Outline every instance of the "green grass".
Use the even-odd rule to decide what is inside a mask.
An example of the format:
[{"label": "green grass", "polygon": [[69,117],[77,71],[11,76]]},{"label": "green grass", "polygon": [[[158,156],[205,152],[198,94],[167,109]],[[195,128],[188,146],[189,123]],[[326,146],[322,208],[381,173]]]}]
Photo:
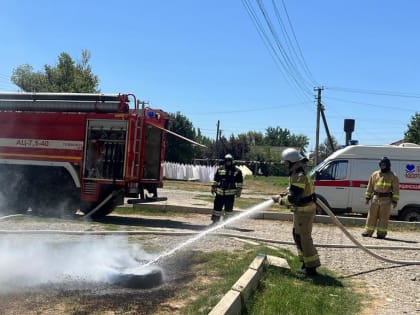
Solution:
[{"label": "green grass", "polygon": [[407,231],[418,232],[419,228],[417,224],[405,224],[408,222],[402,221],[400,222],[402,223],[396,222],[390,222],[388,227],[388,231]]},{"label": "green grass", "polygon": [[155,210],[157,209],[151,209],[143,208],[139,209],[132,206],[128,206],[126,207],[117,207],[113,212],[114,214],[123,215],[138,215],[161,216],[170,216],[179,215],[179,213],[177,212],[167,210],[163,209]]},{"label": "green grass", "polygon": [[[352,284],[349,280],[340,280],[330,271],[320,268],[320,275],[314,278],[307,278],[296,271],[300,264],[295,256],[286,250],[275,250],[263,246],[259,246],[231,253],[223,252],[197,253],[194,259],[198,278],[204,276],[212,280],[211,283],[196,281],[192,286],[195,292],[187,291],[180,293],[181,297],[191,300],[182,311],[183,314],[207,314],[218,302],[247,269],[254,258],[260,253],[278,256],[287,259],[293,271],[270,266],[266,266],[259,286],[246,302],[242,314],[327,314],[355,314],[362,309],[362,296],[356,293]],[[195,296],[192,301],[191,295]]]},{"label": "green grass", "polygon": [[[269,197],[265,198],[247,198],[242,197],[240,198],[236,198],[235,201],[235,207],[239,208],[240,209],[247,209],[269,199]],[[204,195],[197,195],[193,198],[199,200],[206,201],[212,203],[214,199],[214,196]],[[277,206],[273,209],[280,210],[280,207]]]},{"label": "green grass", "polygon": [[325,270],[321,271],[319,276],[312,278],[306,278],[294,272],[289,272],[275,267],[269,266],[261,279],[260,285],[254,294],[246,304],[247,314],[316,314],[333,315],[337,314],[346,315],[357,314],[361,309],[361,295],[354,292],[350,283],[346,283],[337,279],[332,273]]},{"label": "green grass", "polygon": [[[252,176],[246,176],[244,179],[244,190],[249,190],[256,194],[277,194],[288,186],[288,177],[278,177],[274,176],[266,177],[260,176],[256,177]],[[211,183],[205,183],[184,181],[170,180],[164,180],[164,188],[169,189],[177,189],[189,191],[204,192],[210,192]]]},{"label": "green grass", "polygon": [[244,189],[248,189],[253,191],[253,193],[261,193],[276,194],[281,191],[287,188],[288,184],[288,177],[284,177],[272,176],[268,177],[260,176],[256,177],[252,176],[246,176],[244,180]]}]

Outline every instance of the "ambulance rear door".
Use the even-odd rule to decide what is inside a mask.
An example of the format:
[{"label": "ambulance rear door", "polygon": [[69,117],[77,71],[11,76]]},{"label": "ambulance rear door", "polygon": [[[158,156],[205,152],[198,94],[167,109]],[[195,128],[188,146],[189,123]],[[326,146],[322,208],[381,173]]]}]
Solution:
[{"label": "ambulance rear door", "polygon": [[350,192],[349,201],[350,199],[349,207],[351,210],[351,212],[358,213],[368,213],[368,207],[365,203],[365,194],[367,187],[368,182],[371,175],[374,171],[379,169],[378,159],[350,159],[350,169],[349,184],[351,188]]}]

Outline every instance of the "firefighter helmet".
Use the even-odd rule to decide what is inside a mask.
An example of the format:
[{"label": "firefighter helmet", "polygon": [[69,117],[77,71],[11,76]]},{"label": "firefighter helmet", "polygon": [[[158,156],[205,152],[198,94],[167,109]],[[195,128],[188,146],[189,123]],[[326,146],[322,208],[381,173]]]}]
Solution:
[{"label": "firefighter helmet", "polygon": [[233,156],[230,154],[226,154],[224,158],[225,162],[226,160],[230,160],[233,161]]},{"label": "firefighter helmet", "polygon": [[389,170],[390,170],[391,166],[391,163],[388,157],[383,157],[379,162],[379,167],[382,163],[386,165],[386,168],[384,169]]},{"label": "firefighter helmet", "polygon": [[292,163],[299,161],[307,160],[307,158],[301,155],[296,149],[292,148],[288,148],[284,150],[281,155],[281,160],[284,161],[288,161]]}]

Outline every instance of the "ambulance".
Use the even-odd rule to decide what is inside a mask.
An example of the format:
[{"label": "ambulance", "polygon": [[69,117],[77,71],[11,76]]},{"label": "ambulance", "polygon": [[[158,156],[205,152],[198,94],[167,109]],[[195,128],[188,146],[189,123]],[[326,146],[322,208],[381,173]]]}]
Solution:
[{"label": "ambulance", "polygon": [[[334,213],[354,213],[367,214],[369,206],[365,204],[365,193],[370,176],[372,172],[379,169],[379,161],[384,157],[388,157],[391,162],[391,170],[398,176],[400,184],[400,199],[396,208],[392,208],[391,215],[405,221],[420,222],[420,145],[408,143],[403,143],[399,145],[350,145],[333,153],[313,169],[310,174],[313,181],[318,198],[330,207]],[[322,213],[322,209],[317,209],[317,213]]]}]

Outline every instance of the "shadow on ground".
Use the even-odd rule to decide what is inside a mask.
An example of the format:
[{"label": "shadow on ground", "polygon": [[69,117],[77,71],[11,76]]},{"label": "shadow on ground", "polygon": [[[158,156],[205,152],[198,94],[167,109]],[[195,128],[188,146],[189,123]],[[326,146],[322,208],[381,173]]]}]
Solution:
[{"label": "shadow on ground", "polygon": [[184,229],[201,231],[206,229],[209,225],[197,225],[191,224],[181,221],[166,219],[146,218],[119,216],[108,216],[94,221],[104,224],[111,224],[125,226],[137,226],[159,228],[163,228]]}]

